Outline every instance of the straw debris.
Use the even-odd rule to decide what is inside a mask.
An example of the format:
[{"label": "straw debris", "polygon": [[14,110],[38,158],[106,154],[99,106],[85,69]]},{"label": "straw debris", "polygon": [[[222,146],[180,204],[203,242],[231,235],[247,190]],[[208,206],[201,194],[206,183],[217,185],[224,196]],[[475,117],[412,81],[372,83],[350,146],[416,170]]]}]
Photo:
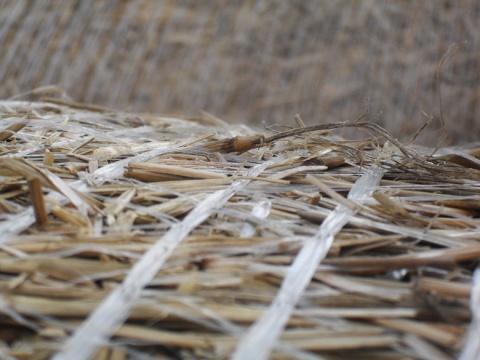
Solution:
[{"label": "straw debris", "polygon": [[[308,126],[297,116],[298,129],[254,134],[249,128],[232,126],[206,113],[196,120],[119,112],[104,108],[50,99],[46,102],[0,101],[0,358],[68,359],[74,350],[76,358],[113,359],[150,357],[215,359],[248,357],[253,339],[258,357],[275,359],[364,357],[373,359],[420,358],[452,359],[475,351],[476,308],[470,306],[478,291],[478,282],[472,282],[480,254],[479,235],[479,146],[434,149],[403,145],[384,129],[366,120]],[[352,141],[332,136],[337,128],[362,128],[376,137]]]}]

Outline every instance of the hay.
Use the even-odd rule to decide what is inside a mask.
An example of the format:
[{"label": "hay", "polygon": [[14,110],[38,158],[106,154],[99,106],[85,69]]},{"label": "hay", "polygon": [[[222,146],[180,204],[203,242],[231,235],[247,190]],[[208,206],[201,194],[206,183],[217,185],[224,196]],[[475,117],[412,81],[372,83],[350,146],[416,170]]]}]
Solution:
[{"label": "hay", "polygon": [[[58,0],[0,1],[0,53],[0,97],[18,100],[39,100],[45,96],[56,96],[63,91],[77,100],[117,108],[141,111],[196,114],[203,109],[230,120],[259,127],[263,121],[284,124],[299,112],[311,123],[325,123],[351,119],[364,110],[366,99],[372,114],[381,114],[376,121],[404,142],[429,118],[433,120],[430,128],[422,133],[421,142],[432,146],[438,143],[437,131],[443,111],[450,131],[447,141],[453,144],[464,144],[478,139],[480,134],[479,118],[480,44],[480,13],[477,0],[452,1],[447,0],[413,1],[378,0],[361,1],[339,0],[328,1],[304,0],[300,3],[288,1],[279,3],[275,0],[213,1],[84,0],[80,2]],[[439,102],[435,75],[439,62],[452,44],[457,44],[445,59],[440,85],[443,93],[441,107]]]},{"label": "hay", "polygon": [[[377,125],[361,121],[308,127],[297,117],[298,129],[258,135],[245,126],[230,126],[210,115],[192,119],[123,113],[103,108],[55,101],[34,103],[5,101],[0,103],[0,294],[0,355],[4,358],[66,359],[73,358],[115,359],[138,358],[261,359],[365,358],[374,359],[426,358],[452,359],[464,352],[466,360],[475,356],[475,322],[468,337],[466,331],[472,317],[470,306],[473,276],[480,253],[479,236],[479,148],[475,146],[437,150],[405,146]],[[376,137],[350,142],[324,132],[346,127],[365,128]]]}]

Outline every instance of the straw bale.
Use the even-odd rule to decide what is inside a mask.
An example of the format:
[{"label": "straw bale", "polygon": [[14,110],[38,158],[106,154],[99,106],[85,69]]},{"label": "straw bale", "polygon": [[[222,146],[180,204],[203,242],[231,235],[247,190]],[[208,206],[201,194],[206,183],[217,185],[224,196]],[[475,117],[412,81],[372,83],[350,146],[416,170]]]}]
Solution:
[{"label": "straw bale", "polygon": [[[297,116],[297,128],[270,129],[258,134],[244,126],[233,126],[206,113],[194,119],[125,112],[53,99],[49,102],[1,101],[0,110],[0,357],[8,359],[46,358],[111,359],[149,358],[248,359],[285,359],[342,358],[397,359],[401,358],[470,359],[479,354],[475,347],[478,322],[479,275],[475,271],[479,257],[479,147],[475,144],[462,147],[435,149],[404,145],[381,127],[363,117],[357,121],[308,126]],[[352,141],[335,136],[336,129],[366,129],[373,137]]]},{"label": "straw bale", "polygon": [[[445,52],[449,54],[441,81],[445,117],[450,129],[449,141],[458,144],[475,141],[479,138],[480,23],[479,3],[475,0],[452,1],[448,0],[401,1],[391,0],[304,0],[300,1],[252,0],[237,1],[145,0],[26,0],[0,2],[0,82],[0,97],[30,100],[64,93],[83,102],[94,103],[88,109],[106,111],[111,107],[143,111],[196,114],[203,109],[229,120],[261,127],[262,121],[293,125],[293,115],[299,112],[313,123],[325,123],[354,118],[368,104],[372,114],[378,114],[377,122],[404,141],[428,119],[439,120],[440,109],[435,82],[437,65]],[[422,141],[434,145],[438,139],[434,129],[422,133]]]}]

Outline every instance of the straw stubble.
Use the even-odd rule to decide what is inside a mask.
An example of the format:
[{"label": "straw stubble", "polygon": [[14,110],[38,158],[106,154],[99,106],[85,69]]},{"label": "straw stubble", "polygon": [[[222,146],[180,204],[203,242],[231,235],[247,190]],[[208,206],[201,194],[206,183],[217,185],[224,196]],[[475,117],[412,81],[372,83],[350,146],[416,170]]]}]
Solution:
[{"label": "straw stubble", "polygon": [[[479,256],[478,153],[477,147],[433,150],[403,145],[379,126],[362,121],[309,126],[297,119],[298,129],[255,135],[246,127],[236,128],[205,114],[205,121],[118,112],[108,109],[61,101],[30,103],[0,102],[3,119],[9,119],[8,125],[0,128],[0,299],[1,357],[27,358],[33,354],[47,358],[64,353],[72,343],[98,358],[113,359],[140,356],[207,358],[228,358],[281,294],[285,302],[292,302],[284,321],[271,321],[271,332],[259,333],[257,340],[271,343],[264,356],[278,358],[345,356],[395,358],[403,354],[421,358],[428,352],[445,359],[456,357],[462,350],[464,335],[471,318],[472,274]],[[294,270],[297,258],[340,207],[350,213],[331,235],[321,261],[311,260],[310,271],[299,274],[305,284],[294,294],[281,287]],[[384,177],[359,200],[352,195],[362,174],[378,170]],[[346,127],[365,128],[377,137],[352,141],[332,137],[330,132]],[[98,333],[97,321],[107,315],[111,324]],[[207,211],[197,218],[198,207]],[[25,114],[35,113],[26,123]],[[180,236],[170,236],[181,227]]]}]

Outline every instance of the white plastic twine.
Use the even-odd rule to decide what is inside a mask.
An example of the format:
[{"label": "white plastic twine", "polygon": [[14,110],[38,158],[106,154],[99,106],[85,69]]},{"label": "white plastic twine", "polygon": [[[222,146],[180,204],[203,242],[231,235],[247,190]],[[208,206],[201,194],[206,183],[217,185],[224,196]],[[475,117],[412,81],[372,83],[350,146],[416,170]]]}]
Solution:
[{"label": "white plastic twine", "polygon": [[[267,218],[271,211],[272,204],[271,201],[261,201],[254,206],[251,212],[249,219],[258,220],[260,221]],[[249,237],[254,235],[255,231],[255,227],[247,220],[242,229],[240,233],[240,237]]]},{"label": "white plastic twine", "polygon": [[465,344],[462,352],[459,358],[461,360],[480,360],[480,268],[477,268],[474,273],[473,278],[473,284],[471,292],[471,302],[470,306],[472,314],[472,319],[467,335]]},{"label": "white plastic twine", "polygon": [[[198,204],[180,223],[174,224],[164,236],[158,239],[155,243],[132,268],[124,280],[90,315],[74,333],[61,351],[54,356],[54,360],[68,360],[72,359],[81,360],[91,358],[100,346],[104,345],[108,340],[128,317],[131,309],[139,298],[142,290],[155,276],[178,245],[192,230],[203,222],[212,214],[214,210],[221,207],[237,192],[247,185],[251,180],[244,179],[234,181],[229,187],[211,194]],[[251,169],[245,176],[249,177],[256,177],[275,162],[268,161]]]},{"label": "white plastic twine", "polygon": [[[271,351],[284,328],[302,294],[310,282],[321,260],[325,258],[333,242],[335,236],[349,221],[356,212],[355,208],[340,204],[326,218],[314,236],[306,239],[301,250],[288,270],[277,296],[263,315],[248,331],[239,343],[233,355],[232,360],[260,360],[267,359]],[[360,204],[366,201],[379,183],[384,173],[383,169],[376,167],[372,167],[356,181],[347,198]]]}]

